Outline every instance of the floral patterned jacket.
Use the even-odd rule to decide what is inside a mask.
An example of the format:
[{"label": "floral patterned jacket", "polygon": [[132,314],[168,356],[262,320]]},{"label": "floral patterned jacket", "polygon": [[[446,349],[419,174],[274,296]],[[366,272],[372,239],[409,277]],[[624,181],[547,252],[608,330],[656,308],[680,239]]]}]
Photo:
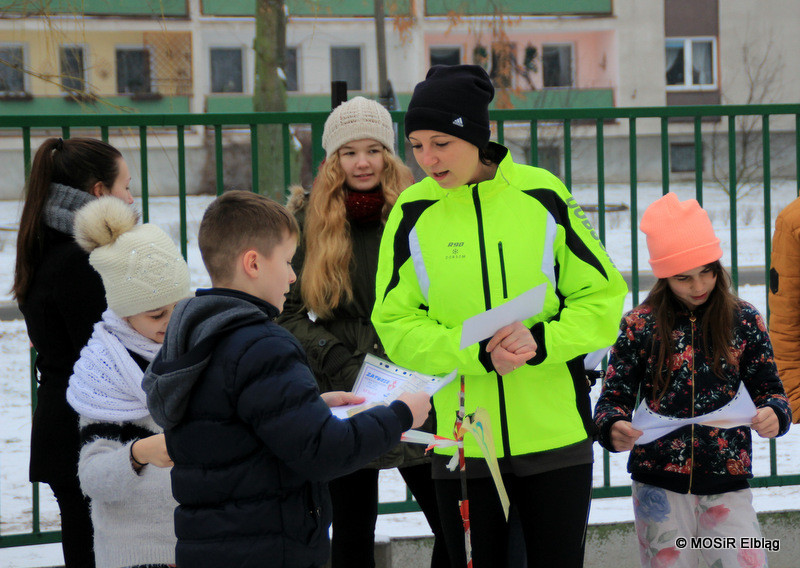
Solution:
[{"label": "floral patterned jacket", "polygon": [[[752,305],[740,300],[734,322],[734,364],[723,363],[723,379],[712,373],[712,361],[707,357],[702,329],[703,305],[693,311],[676,305],[676,322],[672,337],[677,352],[672,360],[670,384],[664,396],[656,402],[652,395],[652,379],[657,356],[653,348],[655,332],[655,317],[650,306],[641,305],[625,315],[621,323],[621,333],[612,349],[602,391],[595,409],[595,421],[598,427],[601,445],[611,451],[610,428],[617,420],[630,420],[639,397],[645,398],[651,410],[665,416],[684,418],[708,413],[722,407],[732,399],[742,380],[757,407],[772,406],[779,420],[781,436],[791,425],[791,411],[776,369],[767,329],[761,316]],[[633,446],[627,467],[634,480],[682,493],[711,494],[743,489],[748,486],[747,479],[751,477],[751,435],[749,427],[723,429],[689,424],[647,444]]]}]

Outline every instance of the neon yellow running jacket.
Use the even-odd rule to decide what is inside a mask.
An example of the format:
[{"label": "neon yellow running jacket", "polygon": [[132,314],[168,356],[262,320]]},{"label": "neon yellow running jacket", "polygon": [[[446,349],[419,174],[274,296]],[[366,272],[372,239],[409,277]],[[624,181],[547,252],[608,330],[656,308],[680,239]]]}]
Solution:
[{"label": "neon yellow running jacket", "polygon": [[[627,288],[586,216],[559,179],[544,169],[515,164],[507,150],[492,180],[447,190],[428,177],[403,191],[389,217],[381,242],[372,320],[389,357],[397,364],[426,374],[444,374],[456,369],[465,376],[465,407],[468,414],[480,406],[488,409],[498,457],[523,455],[560,448],[584,440],[593,433],[588,383],[583,368],[583,356],[614,344]],[[538,346],[536,356],[516,371],[501,377],[495,372],[484,342],[459,350],[462,322],[472,316],[501,304],[542,283],[547,283],[543,312],[522,322],[530,328]],[[458,378],[434,396],[438,434],[452,438],[460,384]],[[481,457],[477,444],[468,436],[465,440],[466,457]],[[435,451],[453,454],[453,448]]]}]

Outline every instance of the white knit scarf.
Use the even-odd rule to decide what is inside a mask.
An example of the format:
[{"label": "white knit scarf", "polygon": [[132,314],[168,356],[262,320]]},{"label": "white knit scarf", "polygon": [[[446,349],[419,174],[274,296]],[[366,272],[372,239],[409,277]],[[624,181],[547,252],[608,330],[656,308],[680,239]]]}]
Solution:
[{"label": "white knit scarf", "polygon": [[67,400],[79,414],[90,419],[121,422],[140,419],[149,415],[145,394],[141,385],[144,372],[126,350],[132,351],[150,362],[162,346],[137,332],[123,319],[109,309],[103,313],[101,321],[95,324],[92,336],[86,346],[81,350],[80,357],[74,367],[67,391]]}]

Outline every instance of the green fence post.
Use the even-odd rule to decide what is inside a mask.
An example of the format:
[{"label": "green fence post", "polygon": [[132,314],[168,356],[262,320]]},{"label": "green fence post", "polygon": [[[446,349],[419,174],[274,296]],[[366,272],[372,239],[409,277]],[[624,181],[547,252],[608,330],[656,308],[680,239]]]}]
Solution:
[{"label": "green fence post", "polygon": [[149,179],[148,156],[147,126],[142,124],[139,128],[140,162],[142,210],[143,220],[144,224],[149,222]]},{"label": "green fence post", "polygon": [[701,206],[703,205],[703,150],[701,124],[701,116],[696,116],[694,120],[694,141],[695,163],[695,175],[696,199]]},{"label": "green fence post", "polygon": [[670,152],[668,134],[668,119],[666,116],[661,118],[661,128],[660,132],[661,140],[661,150],[662,154],[661,158],[662,170],[662,194],[665,195],[669,192],[670,182]]},{"label": "green fence post", "polygon": [[736,160],[736,140],[735,115],[728,116],[728,146],[729,174],[729,188],[731,248],[731,268],[732,284],[734,289],[738,294],[738,257],[737,234],[737,185]]},{"label": "green fence post", "polygon": [[222,194],[224,190],[224,174],[222,134],[222,125],[216,124],[214,128],[215,167],[216,181],[215,185],[216,189],[216,195],[218,196]]},{"label": "green fence post", "polygon": [[179,192],[180,237],[181,243],[181,250],[183,258],[188,260],[187,239],[187,225],[186,202],[186,168],[185,145],[185,133],[183,124],[177,124],[178,155],[178,170]]}]

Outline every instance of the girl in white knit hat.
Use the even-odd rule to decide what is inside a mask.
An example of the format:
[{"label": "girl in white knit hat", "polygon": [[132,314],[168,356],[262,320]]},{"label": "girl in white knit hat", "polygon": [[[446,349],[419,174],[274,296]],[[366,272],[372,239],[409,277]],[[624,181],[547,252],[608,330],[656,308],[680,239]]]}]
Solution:
[{"label": "girl in white knit hat", "polygon": [[89,262],[102,277],[108,306],[74,368],[67,392],[67,400],[79,414],[82,443],[78,469],[82,491],[91,499],[95,559],[98,568],[174,565],[176,540],[173,527],[173,512],[176,505],[171,493],[170,474],[171,460],[167,452],[163,433],[150,416],[141,382],[145,370],[160,348],[169,319],[176,303],[189,295],[189,277],[187,265],[170,238],[163,230],[152,224],[137,225],[138,215],[131,207],[118,199],[104,197],[90,203],[78,211],[75,218],[75,239],[89,254]]},{"label": "girl in white knit hat", "polygon": [[[292,287],[279,322],[296,336],[305,349],[321,391],[351,390],[366,353],[386,358],[385,352],[370,321],[370,315],[375,298],[375,279],[380,239],[386,219],[399,194],[414,181],[411,171],[394,153],[395,134],[390,113],[375,101],[359,96],[335,108],[326,121],[322,141],[326,156],[308,196],[302,188],[294,188],[288,206],[305,228],[293,261],[298,280]],[[427,518],[435,537],[432,567],[449,567],[441,532],[429,461],[421,445],[399,444],[396,448],[366,467],[329,483],[332,502],[332,568],[374,568],[374,532],[377,515],[379,469],[397,467]]]}]

